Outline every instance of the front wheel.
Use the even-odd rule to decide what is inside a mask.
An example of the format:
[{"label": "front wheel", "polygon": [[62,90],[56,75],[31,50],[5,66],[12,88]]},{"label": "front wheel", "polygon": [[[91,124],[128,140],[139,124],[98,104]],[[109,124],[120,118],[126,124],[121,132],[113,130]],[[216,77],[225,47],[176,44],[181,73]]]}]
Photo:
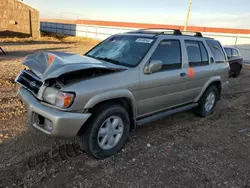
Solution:
[{"label": "front wheel", "polygon": [[93,116],[87,124],[87,129],[79,133],[77,137],[78,142],[81,148],[87,152],[87,154],[99,159],[103,159],[111,156],[117,153],[124,145],[129,135],[130,126],[130,122],[128,114],[126,110],[122,106],[114,104],[110,106],[108,105],[101,106],[100,108],[94,110]]},{"label": "front wheel", "polygon": [[197,114],[202,117],[205,117],[213,113],[214,109],[219,98],[219,94],[218,89],[214,86],[210,86],[205,92],[201,98],[199,102],[199,105],[197,109]]}]

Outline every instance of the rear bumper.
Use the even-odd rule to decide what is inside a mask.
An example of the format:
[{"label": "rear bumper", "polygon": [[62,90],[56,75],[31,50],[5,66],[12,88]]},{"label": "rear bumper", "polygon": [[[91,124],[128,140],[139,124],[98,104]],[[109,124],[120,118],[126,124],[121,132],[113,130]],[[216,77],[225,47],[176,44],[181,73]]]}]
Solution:
[{"label": "rear bumper", "polygon": [[[30,92],[23,88],[19,88],[18,94],[21,100],[27,105],[28,111],[28,120],[30,125],[41,131],[46,134],[54,137],[67,138],[71,138],[75,136],[83,125],[88,119],[91,115],[90,113],[82,113],[66,112],[55,109],[41,104]],[[48,131],[45,127],[45,119],[52,123],[52,130]]]}]

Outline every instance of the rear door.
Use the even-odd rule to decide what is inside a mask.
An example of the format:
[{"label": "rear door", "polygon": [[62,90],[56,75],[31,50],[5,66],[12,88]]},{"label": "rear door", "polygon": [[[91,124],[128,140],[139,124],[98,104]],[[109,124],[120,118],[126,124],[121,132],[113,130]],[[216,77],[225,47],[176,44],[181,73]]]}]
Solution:
[{"label": "rear door", "polygon": [[186,83],[186,100],[189,102],[193,102],[195,99],[200,93],[208,79],[211,75],[213,70],[213,68],[209,66],[209,54],[207,50],[203,41],[197,40],[184,40],[184,42],[187,58],[185,59],[189,62],[186,62],[186,63],[188,67],[187,72],[187,76],[185,77]]},{"label": "rear door", "polygon": [[209,81],[211,79],[215,78],[215,77],[223,79],[228,77],[228,64],[227,60],[226,55],[221,45],[218,41],[211,39],[206,40],[202,39],[200,40],[185,40],[186,50],[186,54],[187,56],[189,69],[193,74],[186,77],[187,84],[186,85],[186,92],[187,92],[186,96],[188,101],[191,102],[196,101],[200,95],[203,89]]}]

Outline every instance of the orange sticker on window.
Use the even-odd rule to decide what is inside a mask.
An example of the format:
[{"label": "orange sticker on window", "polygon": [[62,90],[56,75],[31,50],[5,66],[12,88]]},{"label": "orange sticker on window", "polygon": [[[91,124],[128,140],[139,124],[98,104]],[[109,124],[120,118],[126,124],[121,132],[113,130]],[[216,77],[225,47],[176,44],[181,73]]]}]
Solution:
[{"label": "orange sticker on window", "polygon": [[55,57],[54,55],[48,55],[48,65],[52,65],[51,64],[53,61]]},{"label": "orange sticker on window", "polygon": [[188,68],[188,76],[189,78],[193,78],[194,76],[194,69],[192,68]]}]

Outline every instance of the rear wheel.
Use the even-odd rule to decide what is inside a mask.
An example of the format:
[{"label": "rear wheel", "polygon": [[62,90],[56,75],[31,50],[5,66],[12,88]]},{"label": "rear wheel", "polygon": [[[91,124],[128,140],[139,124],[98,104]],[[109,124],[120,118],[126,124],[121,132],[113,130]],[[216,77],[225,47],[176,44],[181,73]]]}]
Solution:
[{"label": "rear wheel", "polygon": [[212,85],[207,89],[201,98],[199,102],[199,105],[197,109],[197,114],[202,117],[205,117],[213,113],[214,109],[219,98],[219,94],[218,90],[216,86]]},{"label": "rear wheel", "polygon": [[77,137],[77,140],[81,148],[87,152],[87,154],[99,159],[103,159],[111,156],[117,153],[124,145],[129,135],[130,126],[130,122],[128,114],[126,110],[122,106],[114,104],[110,106],[106,105],[102,106],[99,108],[94,110],[93,115],[90,120],[87,124],[87,128],[79,133]]}]

